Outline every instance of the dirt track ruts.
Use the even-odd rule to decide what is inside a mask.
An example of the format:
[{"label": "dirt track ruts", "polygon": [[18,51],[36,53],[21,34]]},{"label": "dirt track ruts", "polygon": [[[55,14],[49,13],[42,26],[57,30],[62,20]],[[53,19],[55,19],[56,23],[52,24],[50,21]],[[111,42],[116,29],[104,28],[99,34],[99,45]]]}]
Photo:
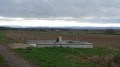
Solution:
[{"label": "dirt track ruts", "polygon": [[0,44],[0,54],[4,56],[4,58],[9,62],[7,63],[11,66],[9,67],[37,67],[35,66],[34,66],[27,61],[20,57],[16,55],[14,55],[16,54],[11,51],[6,47]]}]

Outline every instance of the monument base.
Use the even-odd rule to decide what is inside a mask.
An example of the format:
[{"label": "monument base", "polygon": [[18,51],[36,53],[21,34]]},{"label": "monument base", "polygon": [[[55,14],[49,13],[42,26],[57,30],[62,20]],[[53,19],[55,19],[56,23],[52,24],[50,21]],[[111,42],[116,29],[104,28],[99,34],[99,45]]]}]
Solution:
[{"label": "monument base", "polygon": [[84,42],[76,41],[68,42],[72,40],[65,40],[62,42],[60,42],[56,43],[55,40],[29,40],[28,39],[27,44],[32,46],[35,47],[39,48],[44,47],[65,47],[78,48],[93,48],[93,43]]}]

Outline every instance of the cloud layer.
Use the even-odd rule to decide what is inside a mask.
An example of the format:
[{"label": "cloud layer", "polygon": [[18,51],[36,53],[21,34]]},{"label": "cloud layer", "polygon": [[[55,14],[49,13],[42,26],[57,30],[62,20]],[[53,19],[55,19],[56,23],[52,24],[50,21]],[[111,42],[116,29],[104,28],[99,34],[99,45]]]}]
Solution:
[{"label": "cloud layer", "polygon": [[[26,18],[28,19],[22,18],[14,18],[0,17],[0,26],[10,26],[19,27],[17,26],[26,27],[76,27],[74,26],[81,27],[120,27],[120,23],[102,23],[90,22],[90,18],[89,20],[80,19],[82,20],[77,19],[73,18],[75,19],[71,18],[71,21],[69,16],[69,19],[68,17],[64,18],[60,19],[62,18],[57,18],[57,20],[55,19],[50,18],[48,19],[30,19]],[[93,21],[92,19],[91,21]]]},{"label": "cloud layer", "polygon": [[88,17],[99,18],[103,17],[108,18],[120,18],[120,0],[0,0],[0,16],[11,17],[30,17],[34,18],[49,17],[75,17],[79,18]]},{"label": "cloud layer", "polygon": [[[13,26],[11,25],[29,26],[64,26],[78,26],[85,27],[89,26],[96,27],[120,27],[120,0],[0,0],[0,26],[9,25]],[[29,21],[29,25],[28,23]]]}]

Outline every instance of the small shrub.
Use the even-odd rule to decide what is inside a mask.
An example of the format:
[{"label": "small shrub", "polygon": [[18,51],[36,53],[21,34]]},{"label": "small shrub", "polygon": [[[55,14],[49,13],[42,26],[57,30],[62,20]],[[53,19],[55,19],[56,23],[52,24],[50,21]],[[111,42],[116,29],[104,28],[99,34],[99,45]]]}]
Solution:
[{"label": "small shrub", "polygon": [[107,67],[120,67],[120,55],[117,55],[115,56],[109,60],[108,64],[107,62]]},{"label": "small shrub", "polygon": [[120,55],[117,55],[113,57],[112,60],[113,62],[119,64],[120,62]]},{"label": "small shrub", "polygon": [[32,50],[34,48],[32,47],[26,47],[26,50]]}]

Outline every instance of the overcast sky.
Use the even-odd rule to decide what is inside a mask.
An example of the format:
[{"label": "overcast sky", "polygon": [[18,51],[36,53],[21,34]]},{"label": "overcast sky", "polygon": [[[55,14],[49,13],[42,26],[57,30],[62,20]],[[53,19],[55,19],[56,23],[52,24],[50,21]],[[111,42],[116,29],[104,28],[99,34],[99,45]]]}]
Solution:
[{"label": "overcast sky", "polygon": [[[29,26],[80,26],[84,27],[85,26],[102,27],[120,27],[120,0],[0,0],[0,26],[5,25],[12,25]],[[38,24],[35,24],[36,23]],[[32,25],[29,25],[30,24]]]}]

